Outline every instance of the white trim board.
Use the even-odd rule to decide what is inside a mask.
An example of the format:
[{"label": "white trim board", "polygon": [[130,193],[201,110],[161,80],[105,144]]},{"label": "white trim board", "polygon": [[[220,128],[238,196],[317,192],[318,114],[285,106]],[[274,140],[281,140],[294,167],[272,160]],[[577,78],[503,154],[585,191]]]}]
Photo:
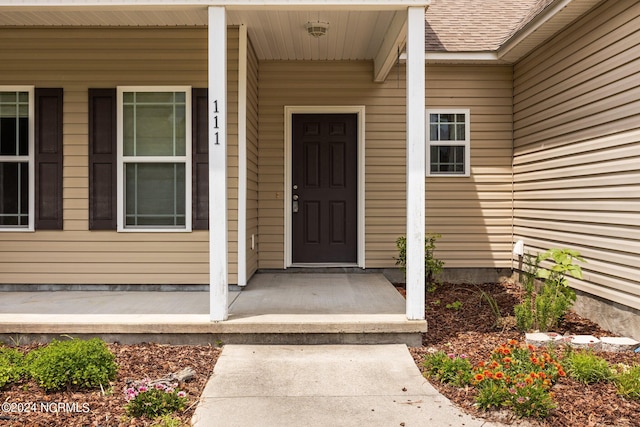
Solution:
[{"label": "white trim board", "polygon": [[247,282],[247,133],[246,129],[247,123],[247,28],[244,24],[239,26],[239,48],[238,71],[238,145],[238,203],[237,260],[237,282],[238,286],[246,286]]},{"label": "white trim board", "polygon": [[285,180],[284,203],[285,230],[284,241],[284,268],[293,267],[292,258],[292,214],[291,210],[292,190],[292,114],[357,114],[358,172],[358,194],[357,198],[358,208],[357,219],[358,223],[357,254],[357,266],[364,269],[365,265],[365,106],[285,106],[284,110],[285,128]]}]

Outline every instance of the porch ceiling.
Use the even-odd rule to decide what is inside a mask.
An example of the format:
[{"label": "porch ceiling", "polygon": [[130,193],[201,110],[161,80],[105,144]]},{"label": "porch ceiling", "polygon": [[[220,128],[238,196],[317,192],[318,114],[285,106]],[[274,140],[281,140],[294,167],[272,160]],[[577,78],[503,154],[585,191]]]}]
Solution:
[{"label": "porch ceiling", "polygon": [[[319,7],[313,8],[307,6],[302,8],[270,8],[250,9],[246,7],[227,9],[227,25],[246,25],[251,42],[260,60],[366,60],[375,59],[383,45],[385,37],[404,43],[402,31],[394,21],[397,12],[404,19],[406,15],[406,7],[400,11],[387,8],[376,10],[372,8]],[[121,7],[79,6],[49,7],[45,6],[0,8],[0,26],[44,26],[48,27],[67,26],[107,26],[120,27],[143,26],[206,26],[208,21],[207,8],[202,6],[131,6]],[[330,23],[326,36],[316,38],[309,36],[304,25],[310,21],[321,21]],[[387,34],[390,29],[396,33]]]}]

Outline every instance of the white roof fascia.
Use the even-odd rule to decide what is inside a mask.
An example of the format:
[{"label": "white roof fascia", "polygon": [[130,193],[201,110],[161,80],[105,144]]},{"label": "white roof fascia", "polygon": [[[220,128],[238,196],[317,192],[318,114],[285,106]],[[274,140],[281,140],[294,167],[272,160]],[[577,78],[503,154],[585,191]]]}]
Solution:
[{"label": "white roof fascia", "polygon": [[502,57],[508,54],[509,52],[534,33],[557,14],[575,0],[562,0],[553,4],[541,13],[536,16],[528,23],[511,36],[498,50],[499,57]]},{"label": "white roof fascia", "polygon": [[[448,64],[457,63],[505,63],[498,56],[496,52],[489,51],[477,52],[450,52],[440,51],[436,52],[432,51],[427,51],[425,55],[425,63],[444,63]],[[403,52],[400,56],[400,61],[406,61],[406,54]]]},{"label": "white roof fascia", "polygon": [[507,39],[497,51],[500,59],[511,63],[515,62],[547,39],[561,30],[571,21],[577,19],[592,8],[596,6],[602,0],[556,0],[545,9]]}]

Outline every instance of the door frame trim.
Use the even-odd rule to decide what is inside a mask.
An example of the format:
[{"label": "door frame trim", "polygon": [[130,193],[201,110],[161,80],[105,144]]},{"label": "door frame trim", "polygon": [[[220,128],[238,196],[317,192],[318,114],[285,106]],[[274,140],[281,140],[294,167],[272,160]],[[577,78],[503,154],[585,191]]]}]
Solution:
[{"label": "door frame trim", "polygon": [[[365,265],[365,106],[360,104],[355,106],[284,106],[285,138],[285,160],[284,218],[285,222],[284,233],[284,268],[292,267],[292,202],[292,122],[292,115],[297,114],[357,114],[357,155],[358,169],[357,200],[358,206],[357,211],[357,266],[364,269]],[[323,266],[326,264],[310,265],[305,264],[305,266]],[[334,265],[341,266],[341,264]]]}]

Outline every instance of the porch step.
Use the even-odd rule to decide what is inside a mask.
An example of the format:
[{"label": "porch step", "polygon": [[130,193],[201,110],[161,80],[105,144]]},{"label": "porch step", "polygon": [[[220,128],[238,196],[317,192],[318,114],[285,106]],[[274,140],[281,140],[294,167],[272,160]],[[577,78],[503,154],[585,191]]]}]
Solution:
[{"label": "porch step", "polygon": [[0,314],[0,340],[7,342],[46,342],[63,334],[79,338],[99,336],[106,341],[127,344],[145,342],[154,342],[170,344],[303,344],[406,344],[410,346],[421,346],[422,335],[427,329],[426,321],[410,321],[402,314],[269,314],[232,318],[223,322],[210,322],[208,315],[198,314],[8,314]]}]

